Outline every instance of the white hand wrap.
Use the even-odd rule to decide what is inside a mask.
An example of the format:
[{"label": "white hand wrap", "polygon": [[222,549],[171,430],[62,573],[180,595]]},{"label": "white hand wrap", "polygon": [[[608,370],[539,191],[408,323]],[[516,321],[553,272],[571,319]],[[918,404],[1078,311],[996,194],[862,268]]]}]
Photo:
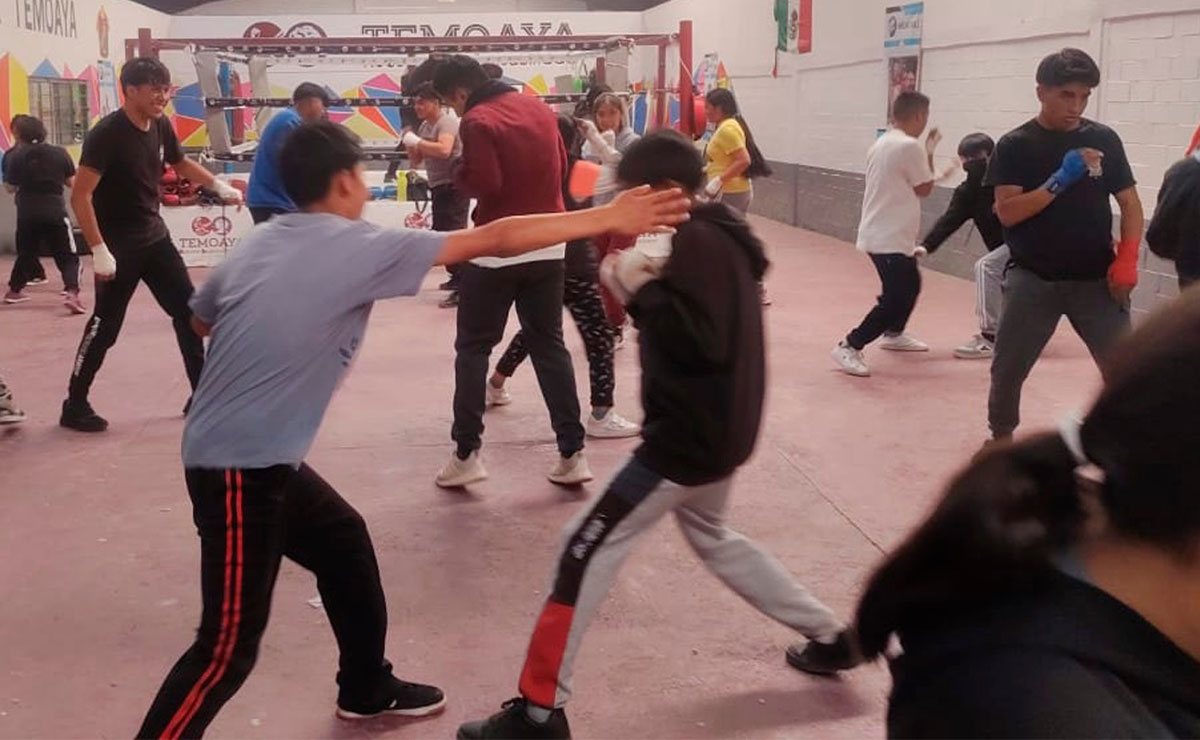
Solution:
[{"label": "white hand wrap", "polygon": [[407,131],[401,139],[403,145],[407,148],[416,148],[422,140],[420,136],[411,131]]},{"label": "white hand wrap", "polygon": [[629,249],[607,255],[602,262],[600,268],[600,280],[623,305],[627,305],[642,287],[659,276],[661,267],[639,250],[635,249]]},{"label": "white hand wrap", "polygon": [[91,248],[93,260],[93,270],[95,275],[104,278],[109,278],[115,275],[117,268],[117,264],[115,258],[103,242]]},{"label": "white hand wrap", "polygon": [[221,179],[214,179],[213,189],[224,201],[242,202],[242,195],[240,191]]}]

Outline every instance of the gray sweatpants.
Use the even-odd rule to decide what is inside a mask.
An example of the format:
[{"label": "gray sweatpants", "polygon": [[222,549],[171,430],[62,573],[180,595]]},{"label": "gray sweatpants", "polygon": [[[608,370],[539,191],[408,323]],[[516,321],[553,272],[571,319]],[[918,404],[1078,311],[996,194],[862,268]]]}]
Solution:
[{"label": "gray sweatpants", "polygon": [[774,557],[724,523],[732,485],[732,477],[697,487],[684,487],[663,479],[634,458],[619,471],[597,502],[568,524],[550,596],[535,626],[519,685],[523,697],[542,707],[562,707],[570,698],[574,660],[587,626],[606,596],[620,568],[639,540],[666,514],[673,512],[686,539],[710,571],[758,610],[808,637],[831,636],[844,626],[830,610],[798,582]]},{"label": "gray sweatpants", "polygon": [[975,271],[977,295],[977,314],[980,326],[980,335],[994,337],[997,332],[1003,308],[1003,282],[1005,271],[1011,258],[1011,253],[1008,245],[1002,245],[983,256],[975,263]]},{"label": "gray sweatpants", "polygon": [[1113,300],[1106,280],[1080,281],[1046,281],[1026,269],[1014,266],[1008,270],[1004,282],[1004,307],[996,339],[991,371],[991,385],[988,409],[989,425],[994,437],[1009,437],[1018,426],[1021,391],[1024,382],[1064,314],[1085,343],[1103,374],[1105,370],[1104,355],[1114,342],[1130,328],[1129,309]]},{"label": "gray sweatpants", "polygon": [[739,193],[723,193],[720,198],[721,202],[725,204],[738,213],[743,217],[747,216],[749,208],[753,200],[753,189]]}]

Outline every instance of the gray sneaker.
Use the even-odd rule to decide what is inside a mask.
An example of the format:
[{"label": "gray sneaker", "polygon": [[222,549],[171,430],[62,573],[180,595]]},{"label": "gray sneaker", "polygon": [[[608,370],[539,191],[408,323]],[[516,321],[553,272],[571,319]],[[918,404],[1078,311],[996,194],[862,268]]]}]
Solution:
[{"label": "gray sneaker", "polygon": [[992,359],[994,352],[994,343],[981,335],[976,335],[966,343],[956,348],[953,353],[956,358],[968,360],[979,359]]}]

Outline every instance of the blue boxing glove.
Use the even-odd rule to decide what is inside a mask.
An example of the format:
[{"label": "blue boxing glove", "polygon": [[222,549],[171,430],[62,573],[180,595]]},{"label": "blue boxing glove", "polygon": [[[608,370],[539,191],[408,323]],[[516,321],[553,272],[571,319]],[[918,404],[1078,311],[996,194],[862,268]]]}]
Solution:
[{"label": "blue boxing glove", "polygon": [[1052,194],[1057,195],[1079,182],[1088,174],[1088,165],[1081,151],[1077,149],[1068,152],[1064,157],[1060,168],[1041,186]]}]

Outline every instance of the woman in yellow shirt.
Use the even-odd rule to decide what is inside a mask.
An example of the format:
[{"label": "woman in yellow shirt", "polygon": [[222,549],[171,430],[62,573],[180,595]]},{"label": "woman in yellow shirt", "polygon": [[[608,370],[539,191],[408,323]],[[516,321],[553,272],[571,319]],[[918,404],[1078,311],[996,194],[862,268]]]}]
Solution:
[{"label": "woman in yellow shirt", "polygon": [[743,216],[747,213],[754,195],[750,178],[768,176],[772,173],[756,144],[747,124],[740,114],[732,91],[718,88],[706,94],[706,113],[708,121],[717,127],[706,148],[706,173],[709,179],[706,192],[711,198],[720,200]]},{"label": "woman in yellow shirt", "polygon": [[[705,97],[706,115],[709,122],[716,125],[716,130],[706,148],[706,174],[709,179],[704,191],[713,200],[719,200],[743,217],[747,214],[753,198],[752,178],[770,176],[772,172],[757,146],[746,122],[739,112],[735,98],[730,90],[718,88],[711,91]],[[759,282],[762,305],[770,305],[764,282]]]}]

